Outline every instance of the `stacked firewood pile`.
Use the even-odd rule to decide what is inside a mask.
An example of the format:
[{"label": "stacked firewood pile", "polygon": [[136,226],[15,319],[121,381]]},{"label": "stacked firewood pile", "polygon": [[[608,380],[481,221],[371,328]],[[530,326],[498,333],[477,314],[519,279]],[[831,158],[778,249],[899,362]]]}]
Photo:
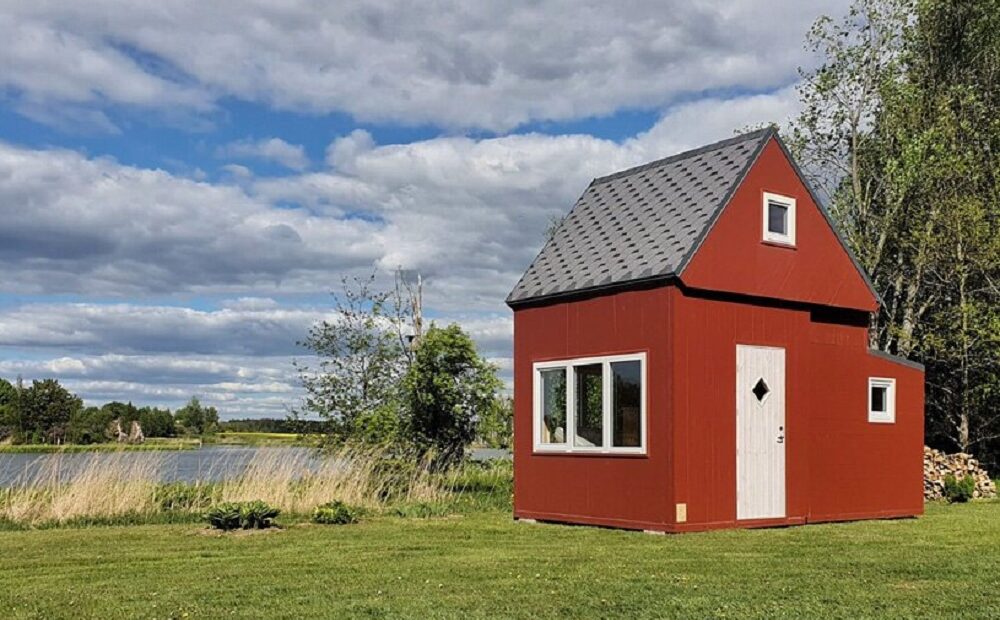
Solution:
[{"label": "stacked firewood pile", "polygon": [[966,476],[971,476],[975,482],[975,489],[973,493],[973,498],[990,498],[996,496],[996,487],[986,471],[979,466],[979,462],[968,454],[963,453],[949,454],[924,446],[924,491],[925,499],[940,499],[944,496],[945,477],[950,474],[959,480]]}]

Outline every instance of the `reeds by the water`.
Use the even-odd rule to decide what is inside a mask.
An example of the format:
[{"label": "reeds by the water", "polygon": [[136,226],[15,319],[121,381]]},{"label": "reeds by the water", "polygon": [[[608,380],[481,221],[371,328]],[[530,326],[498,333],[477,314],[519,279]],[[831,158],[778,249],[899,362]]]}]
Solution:
[{"label": "reeds by the water", "polygon": [[[163,456],[155,454],[99,453],[86,456],[83,463],[67,469],[59,454],[43,456],[38,470],[0,491],[0,519],[28,525],[65,522],[83,519],[111,519],[128,515],[151,515],[169,510],[195,512],[203,510],[205,502],[262,500],[290,514],[306,514],[319,504],[335,500],[369,508],[378,508],[392,502],[435,502],[446,498],[452,491],[446,478],[408,460],[393,460],[382,450],[345,447],[318,458],[314,452],[298,450],[259,450],[243,471],[220,481],[208,474],[204,480],[166,485],[161,480]],[[169,494],[181,490],[185,498],[196,497],[198,501],[174,501]]]}]

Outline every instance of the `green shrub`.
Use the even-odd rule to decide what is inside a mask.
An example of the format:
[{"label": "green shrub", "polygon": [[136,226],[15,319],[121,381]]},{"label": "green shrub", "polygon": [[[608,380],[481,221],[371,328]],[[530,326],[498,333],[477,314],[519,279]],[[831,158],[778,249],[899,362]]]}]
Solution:
[{"label": "green shrub", "polygon": [[241,525],[240,504],[233,502],[229,502],[211,508],[205,515],[205,517],[211,527],[225,531],[239,529]]},{"label": "green shrub", "polygon": [[264,529],[272,527],[276,518],[280,513],[279,509],[275,508],[260,500],[243,503],[240,510],[240,518],[241,526],[245,529]]},{"label": "green shrub", "polygon": [[315,508],[312,515],[312,521],[319,524],[340,525],[356,523],[359,521],[362,511],[339,500],[336,500]]},{"label": "green shrub", "polygon": [[205,514],[205,518],[213,528],[228,531],[238,529],[265,529],[274,526],[274,519],[280,514],[279,510],[262,501],[257,500],[249,502],[229,502],[221,504],[212,508]]},{"label": "green shrub", "polygon": [[958,503],[963,503],[969,501],[973,496],[975,489],[975,479],[969,475],[965,475],[960,479],[956,479],[955,475],[947,474],[944,479],[944,496],[949,502]]}]

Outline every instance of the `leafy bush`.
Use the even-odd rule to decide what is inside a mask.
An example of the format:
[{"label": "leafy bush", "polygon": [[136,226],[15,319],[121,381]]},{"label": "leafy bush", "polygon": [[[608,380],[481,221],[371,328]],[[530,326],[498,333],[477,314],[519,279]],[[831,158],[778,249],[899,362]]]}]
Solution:
[{"label": "leafy bush", "polygon": [[249,502],[229,502],[213,507],[205,514],[205,518],[213,528],[228,531],[236,529],[265,529],[274,526],[274,519],[280,514],[279,510],[262,501],[257,500]]},{"label": "leafy bush", "polygon": [[973,496],[975,489],[975,479],[969,475],[965,475],[960,479],[956,479],[955,475],[947,474],[944,479],[944,496],[949,502],[958,503],[963,503],[969,501]]},{"label": "leafy bush", "polygon": [[232,502],[228,502],[223,504],[213,507],[205,514],[205,517],[211,527],[225,531],[237,529],[241,528],[241,507],[239,503]]},{"label": "leafy bush", "polygon": [[242,504],[240,511],[240,516],[241,526],[245,529],[265,529],[274,526],[274,520],[280,514],[280,510],[269,505],[262,501],[258,500]]},{"label": "leafy bush", "polygon": [[315,508],[312,515],[312,521],[319,524],[340,525],[356,523],[359,521],[362,511],[339,500],[335,500]]}]

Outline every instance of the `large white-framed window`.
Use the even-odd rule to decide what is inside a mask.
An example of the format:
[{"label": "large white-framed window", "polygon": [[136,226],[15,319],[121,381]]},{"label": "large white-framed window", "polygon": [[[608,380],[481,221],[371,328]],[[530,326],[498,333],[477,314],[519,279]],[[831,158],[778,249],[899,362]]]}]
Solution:
[{"label": "large white-framed window", "polygon": [[895,423],[896,398],[895,378],[870,377],[868,381],[868,422],[873,423]]},{"label": "large white-framed window", "polygon": [[763,240],[769,242],[792,246],[796,245],[796,202],[794,198],[764,191],[763,195],[762,210]]},{"label": "large white-framed window", "polygon": [[533,443],[535,452],[556,453],[645,454],[647,437],[647,396],[646,353],[641,353],[579,358],[533,363]]}]

